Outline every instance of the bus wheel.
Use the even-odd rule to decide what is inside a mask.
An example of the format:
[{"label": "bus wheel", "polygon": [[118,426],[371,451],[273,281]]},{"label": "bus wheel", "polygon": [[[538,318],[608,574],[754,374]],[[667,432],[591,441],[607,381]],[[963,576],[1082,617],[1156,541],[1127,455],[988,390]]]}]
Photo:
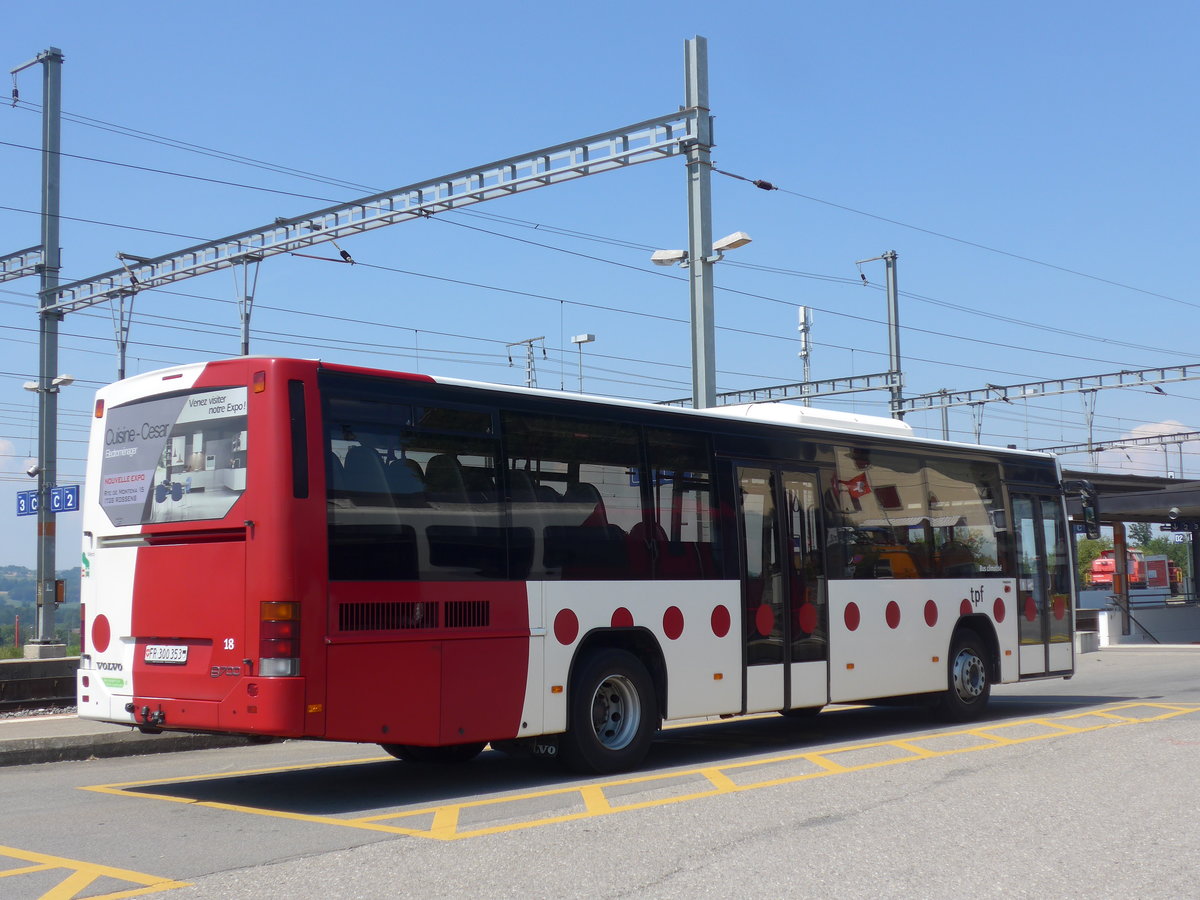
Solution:
[{"label": "bus wheel", "polygon": [[988,655],[980,638],[972,631],[960,631],[955,633],[948,662],[948,688],[942,696],[938,708],[942,716],[953,721],[966,721],[980,716],[987,704],[990,696],[990,688]]},{"label": "bus wheel", "polygon": [[430,747],[396,744],[380,744],[381,748],[394,757],[405,762],[423,764],[456,764],[468,762],[480,754],[486,744],[482,742],[436,747]]},{"label": "bus wheel", "polygon": [[633,654],[617,649],[601,649],[585,658],[572,680],[569,704],[569,729],[560,744],[560,754],[568,767],[579,772],[605,774],[633,768],[643,760],[661,721],[653,683],[644,665]]}]

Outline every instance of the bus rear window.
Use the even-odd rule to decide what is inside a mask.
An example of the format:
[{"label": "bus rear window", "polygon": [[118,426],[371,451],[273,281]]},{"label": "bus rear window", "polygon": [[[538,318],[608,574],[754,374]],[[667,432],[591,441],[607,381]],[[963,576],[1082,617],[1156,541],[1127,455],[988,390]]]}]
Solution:
[{"label": "bus rear window", "polygon": [[110,409],[105,423],[103,455],[99,503],[114,526],[222,518],[227,513],[246,487],[247,417],[247,390],[246,386],[201,390],[133,402]]}]

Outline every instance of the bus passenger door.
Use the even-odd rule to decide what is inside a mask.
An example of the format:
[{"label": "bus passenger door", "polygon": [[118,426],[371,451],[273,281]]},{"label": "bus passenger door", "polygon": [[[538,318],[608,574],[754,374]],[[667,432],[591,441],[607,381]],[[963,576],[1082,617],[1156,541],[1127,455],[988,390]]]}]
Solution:
[{"label": "bus passenger door", "polygon": [[816,474],[773,466],[737,465],[745,654],[745,712],[824,706],[828,699],[828,663],[826,587],[819,541],[822,533]]},{"label": "bus passenger door", "polygon": [[1071,560],[1065,517],[1060,499],[1056,496],[1016,492],[1013,496],[1013,514],[1018,572],[1019,675],[1035,676],[1068,671],[1073,668],[1073,616],[1070,573]]}]

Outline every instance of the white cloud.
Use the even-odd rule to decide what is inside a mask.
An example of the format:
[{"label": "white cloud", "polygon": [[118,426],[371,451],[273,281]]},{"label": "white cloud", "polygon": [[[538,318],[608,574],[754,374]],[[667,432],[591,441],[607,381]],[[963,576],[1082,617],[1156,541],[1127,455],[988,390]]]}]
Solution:
[{"label": "white cloud", "polygon": [[24,460],[17,455],[16,445],[11,440],[0,438],[0,473],[14,473],[23,472],[32,462]]},{"label": "white cloud", "polygon": [[[1135,474],[1166,476],[1188,479],[1200,479],[1200,441],[1193,440],[1105,450],[1100,456],[1099,462],[1102,469],[1128,471]],[[1174,420],[1141,424],[1123,435],[1117,440],[1145,438],[1163,435],[1196,432],[1195,428]]]}]

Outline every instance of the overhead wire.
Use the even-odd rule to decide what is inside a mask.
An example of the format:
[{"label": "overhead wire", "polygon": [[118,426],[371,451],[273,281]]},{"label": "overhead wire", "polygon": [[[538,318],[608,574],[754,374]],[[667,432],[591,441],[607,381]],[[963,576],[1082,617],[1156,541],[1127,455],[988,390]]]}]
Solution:
[{"label": "overhead wire", "polygon": [[1057,271],[1112,286],[1165,300],[1193,308],[1200,308],[1200,304],[1095,275],[966,239],[868,212],[789,189],[761,179],[754,179],[713,167],[712,172],[748,183],[762,190],[775,191],[900,227]]},{"label": "overhead wire", "polygon": [[[603,263],[661,277],[667,277],[679,281],[684,279],[664,273],[653,272],[641,266],[636,266],[588,254],[581,253],[541,242],[531,241],[488,229],[484,229],[462,223],[440,216],[434,216],[433,221],[440,221],[488,234]],[[721,286],[719,289],[725,292],[783,305],[797,310],[802,304],[825,314],[872,324],[876,324],[876,320],[866,316],[859,316],[841,311],[788,301],[762,294]],[[955,309],[971,315],[979,315],[1058,334],[1064,333],[1062,329],[1055,329],[976,310],[908,292],[902,292],[903,295],[917,300]],[[976,343],[1008,349],[1010,345],[967,336],[906,325],[901,327],[902,331],[920,333],[972,343]],[[114,227],[181,237],[192,240],[205,240],[196,236],[184,235],[178,233],[161,231],[111,223],[107,223],[97,220],[68,217],[62,217],[78,221]],[[1141,349],[1153,352],[1167,352],[1182,356],[1191,356],[1180,351],[1164,350],[1160,348],[1150,348],[1143,345],[1136,345],[1097,336],[1083,335],[1084,339],[1097,341],[1114,346],[1124,346],[1134,349]],[[1042,355],[1050,355],[1066,359],[1091,360],[1093,357],[1076,354],[1067,354],[1060,351],[1041,350]],[[650,315],[643,313],[607,307],[601,307],[636,315]],[[10,207],[0,207],[7,210],[37,214],[33,211]],[[841,279],[829,276],[825,280],[855,283],[852,279]],[[235,186],[240,186],[255,189],[255,187],[232,182],[219,182]],[[1129,367],[1145,366],[1143,364],[1126,362],[1120,364]],[[109,162],[115,165],[129,165],[105,160],[98,160],[88,157],[80,157],[102,162]],[[787,272],[802,277],[815,277],[808,273]],[[405,274],[421,277],[428,277],[421,273],[406,271]],[[165,174],[179,174],[183,177],[194,177],[162,170],[152,170]],[[334,202],[328,198],[313,198],[309,195],[297,195]],[[488,286],[492,290],[502,290],[493,286]],[[526,292],[510,291],[514,293],[524,293]],[[982,371],[988,370],[972,367]],[[997,374],[1008,374],[997,371]],[[26,145],[11,145],[24,147]],[[7,143],[0,141],[0,145]],[[145,168],[134,166],[132,168]]]},{"label": "overhead wire", "polygon": [[[1039,266],[1196,308],[1200,305],[1171,296],[988,245],[809,195],[760,179],[754,179],[713,166],[715,173],[750,184],[760,189],[778,192],[936,237]],[[265,170],[332,186],[378,193],[382,188],[337,178],[167,137],[71,112],[65,111],[61,114],[71,121],[138,139]],[[577,230],[528,222],[524,220],[476,211],[460,211],[466,214],[492,218],[565,235],[611,243],[636,249],[655,249],[648,245],[600,236]],[[16,105],[33,112],[41,112],[41,104],[21,100]]]},{"label": "overhead wire", "polygon": [[[1084,277],[1090,278],[1134,290],[1160,297],[1177,302],[1184,302],[1168,296],[1147,291],[1131,286],[1109,281],[1084,273],[1047,263],[1004,251],[967,241],[947,235],[925,229],[921,229],[901,222],[896,222],[893,220],[886,220],[905,227],[914,228],[934,235],[978,247],[987,250],[1038,264],[1048,266],[1066,272]],[[582,232],[573,232],[568,229],[555,229],[551,226],[534,226],[542,229],[574,237],[583,237],[591,239],[597,239],[597,236],[592,236]],[[763,295],[757,295],[746,292],[739,292],[735,291],[735,293],[743,293],[750,296],[795,307],[800,305],[783,301]],[[601,239],[608,243],[613,243],[621,246],[625,246],[640,249],[647,245],[638,245],[631,242],[620,242],[608,239]],[[226,182],[216,179],[200,179],[214,181],[236,187],[244,187],[250,189],[260,189],[256,186],[250,185],[244,185],[234,182]],[[633,267],[620,263],[598,257],[589,257],[588,258],[596,259],[599,261],[624,266],[628,268],[633,268],[644,272],[645,270],[639,267]],[[784,190],[785,193],[791,193],[804,199],[813,200],[835,206],[839,204],[829,204],[828,201],[824,201],[801,194],[797,192]],[[779,337],[776,335],[764,334],[740,329],[732,329],[740,333],[766,337]],[[979,311],[958,307],[953,304],[944,304],[950,308],[957,308],[966,313],[988,315]],[[996,370],[975,366],[960,366],[964,368],[969,368],[977,371],[996,372]],[[612,311],[623,313],[638,315],[638,314],[645,315],[631,310],[623,310],[615,308],[606,308]],[[938,301],[931,298],[922,298],[916,295],[912,295],[915,299],[919,299],[936,304],[945,303],[942,301]],[[958,337],[962,340],[961,336],[950,335],[940,332],[931,332],[927,331],[926,333],[944,337]],[[1130,349],[1143,349],[1161,352],[1160,348],[1146,348],[1136,345],[1130,345]],[[864,215],[873,215],[862,211],[852,209],[848,207],[839,207],[841,208]],[[540,245],[547,246],[551,249],[557,250],[568,253],[572,253],[575,251],[570,251],[563,248],[557,248],[550,245]],[[1091,357],[1082,357],[1065,354],[1054,354],[1065,356],[1068,358],[1089,359]],[[945,361],[941,360],[925,360],[926,362],[935,363],[941,365],[946,365]],[[148,170],[159,172],[163,174],[177,174],[181,175],[184,173],[174,173],[164,170]],[[319,180],[325,183],[334,183],[322,177],[313,176],[315,180]],[[293,196],[304,196],[312,199],[329,200],[325,198],[312,197],[312,195],[301,195],[293,194]],[[789,273],[787,274],[797,274],[803,277],[823,277],[802,273]],[[846,315],[834,310],[825,310],[825,312],[837,315]],[[403,274],[415,275],[419,277],[425,277],[420,273],[404,272]],[[270,168],[274,171],[279,171],[283,174],[290,174],[270,166],[264,166],[263,167]],[[360,187],[349,182],[342,182],[341,186],[351,186]],[[85,157],[80,158],[91,159],[98,162],[113,162],[106,160],[101,160]],[[859,318],[865,321],[873,322],[875,320],[866,319],[863,317],[856,317],[850,316],[850,318]],[[135,226],[114,226],[117,227],[129,227],[138,230],[149,230],[147,229],[139,229]],[[485,216],[487,215],[474,210],[473,215]],[[516,240],[521,240],[510,236],[501,234],[500,236]],[[162,233],[174,236],[189,237],[166,232]],[[830,276],[826,280],[836,281],[840,279]],[[460,214],[467,214],[466,211],[459,211]],[[114,162],[115,165],[128,165]],[[496,289],[491,286],[485,286],[489,289]],[[133,168],[146,168],[144,167],[130,166]],[[447,219],[443,218],[439,221],[450,221]],[[1018,377],[1035,377],[1033,376],[1022,376],[1018,375]],[[1017,374],[1015,373],[997,373],[1000,374]],[[559,298],[557,302],[565,302]],[[148,136],[148,133],[143,133],[143,136]],[[414,331],[424,331],[419,329],[414,329]],[[292,193],[290,192],[275,192],[278,193]],[[875,218],[882,218],[884,217],[871,216]],[[732,174],[723,172],[720,174]],[[518,222],[521,220],[509,220]],[[743,176],[732,176],[741,178]],[[663,274],[661,273],[650,273],[653,274]],[[1169,352],[1179,352],[1177,351],[1166,351]],[[96,223],[100,225],[106,223]],[[462,223],[452,223],[456,225]],[[22,146],[20,145],[10,145],[13,146]],[[204,298],[207,299],[216,299],[214,298]],[[294,170],[296,173],[300,170]],[[330,200],[327,202],[336,202]],[[577,254],[587,256],[586,254]],[[661,317],[669,319],[670,317]],[[679,322],[684,320],[675,320]],[[851,282],[848,278],[846,281]],[[993,343],[991,342],[982,342],[985,343]],[[1006,346],[1004,345],[995,345],[998,346]],[[1121,342],[1113,342],[1119,344]],[[311,173],[306,174],[311,175]]]},{"label": "overhead wire", "polygon": [[[901,292],[902,296],[917,300],[955,309],[966,314],[1004,321],[1017,326],[1064,335],[1064,330],[1003,316],[950,303],[908,292]],[[323,202],[335,203],[340,201],[328,198],[278,191],[274,189],[217,179],[211,179],[167,170],[155,169],[91,157],[78,156],[77,158],[114,165],[146,170],[166,175],[175,175],[185,178],[190,178],[254,190],[260,190],[319,200]],[[515,236],[480,228],[473,229],[505,238],[612,265],[619,266],[662,277],[674,277],[664,273],[653,272],[640,266],[635,266],[538,242],[526,240]],[[1086,277],[1104,280],[1094,276],[1013,254],[925,229],[906,225],[938,236],[990,250],[1000,253]],[[1072,337],[1095,341],[1112,346],[1125,346],[1131,349],[1140,349],[1155,352],[1166,352],[1181,356],[1191,356],[1183,351],[1166,350],[1131,344],[1096,335],[1087,334],[1081,335],[1073,334]],[[614,240],[576,231],[549,226],[542,229],[555,233],[596,240],[636,249],[645,249],[648,245]],[[844,283],[857,283],[850,279],[844,279],[833,276],[822,276],[785,270],[774,267],[759,267],[766,271],[790,274],[798,277],[815,278],[828,281]],[[781,191],[809,199],[806,195],[796,193],[765,182],[757,181],[718,169],[714,169],[719,173],[743,181],[749,182],[757,186],[768,185],[768,189]],[[731,288],[721,288],[725,291],[771,302],[779,303],[795,308],[801,305],[797,303],[750,292],[741,292]],[[949,333],[918,329],[908,326],[902,326],[902,330],[908,330],[966,341],[978,341],[979,339]],[[858,317],[841,311],[811,307],[826,314],[869,322],[875,321],[868,317]],[[139,228],[135,226],[119,225],[112,223],[104,223],[97,220],[87,220],[80,219],[76,221],[86,221],[92,224],[110,224],[115,227],[154,233],[157,230]],[[1184,301],[1114,282],[1109,283],[1183,303]],[[442,216],[434,216],[433,220],[445,222],[467,228],[473,227]],[[252,161],[247,158],[236,158],[231,160],[256,165],[261,168],[271,168],[260,161]],[[203,238],[168,232],[156,232],[193,240],[206,240]],[[1050,354],[1083,360],[1091,358],[1078,355],[1064,355],[1057,351],[1047,351]],[[29,146],[0,141],[0,145],[12,146],[32,150],[37,149]],[[317,178],[310,173],[303,173],[303,177],[312,177],[325,183],[334,184],[333,179]],[[497,219],[510,222],[521,222],[510,217],[494,217]],[[732,262],[731,265],[747,268],[752,268],[750,264]],[[19,210],[13,207],[0,207],[8,210],[34,213],[29,210]],[[522,223],[523,225],[530,224],[535,228],[539,227],[537,223]],[[292,174],[280,168],[281,174]],[[480,216],[485,215],[475,210],[474,215]],[[136,132],[140,136],[147,136],[145,132]],[[905,225],[892,220],[884,220],[896,224]],[[865,215],[874,215],[867,213],[861,213]],[[355,187],[366,187],[360,185]]]}]

